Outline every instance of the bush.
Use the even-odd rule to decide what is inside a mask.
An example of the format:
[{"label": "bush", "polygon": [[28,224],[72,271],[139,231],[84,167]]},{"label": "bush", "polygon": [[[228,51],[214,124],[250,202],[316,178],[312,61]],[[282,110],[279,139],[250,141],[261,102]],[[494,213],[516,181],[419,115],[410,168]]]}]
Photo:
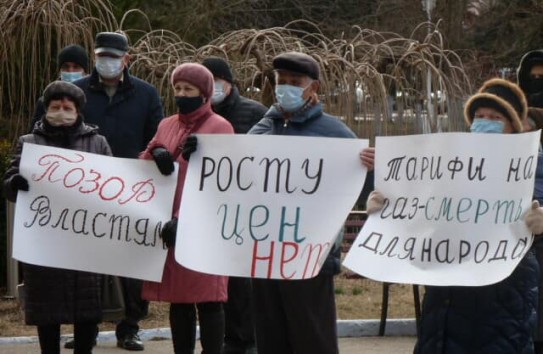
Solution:
[{"label": "bush", "polygon": [[[6,268],[7,260],[7,231],[6,208],[6,203],[4,198],[2,198],[2,202],[0,202],[0,269],[2,270],[0,273],[0,287],[5,287],[7,283],[7,266]],[[6,139],[0,139],[0,173],[2,177],[4,175],[8,167],[11,154],[11,146],[10,142]]]}]

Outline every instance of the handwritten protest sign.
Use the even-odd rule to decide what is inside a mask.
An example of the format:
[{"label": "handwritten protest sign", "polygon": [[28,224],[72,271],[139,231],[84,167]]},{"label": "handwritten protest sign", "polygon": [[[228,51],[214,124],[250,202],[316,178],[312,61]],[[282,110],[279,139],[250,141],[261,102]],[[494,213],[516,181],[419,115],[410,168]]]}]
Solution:
[{"label": "handwritten protest sign", "polygon": [[369,217],[344,261],[345,266],[360,274],[379,281],[433,285],[459,285],[472,286],[492,284],[508,277],[530,247],[533,239],[523,220],[524,214],[531,206],[540,132],[511,135],[456,133],[376,138],[375,186],[386,197],[383,209]]},{"label": "handwritten protest sign", "polygon": [[163,222],[171,219],[171,211],[176,183],[176,172],[170,176],[161,175],[153,162],[133,159],[124,159],[25,143],[19,172],[29,180],[29,192],[19,192],[15,211],[13,257],[26,263],[61,268],[95,272],[156,281],[161,281],[166,252],[158,236]]},{"label": "handwritten protest sign", "polygon": [[198,150],[191,157],[183,192],[183,197],[179,214],[178,235],[175,253],[177,262],[191,269],[210,274],[279,279],[302,279],[316,276],[334,243],[346,217],[357,199],[364,183],[366,172],[359,159],[359,151],[368,145],[368,140],[305,137],[254,135],[198,135]]}]

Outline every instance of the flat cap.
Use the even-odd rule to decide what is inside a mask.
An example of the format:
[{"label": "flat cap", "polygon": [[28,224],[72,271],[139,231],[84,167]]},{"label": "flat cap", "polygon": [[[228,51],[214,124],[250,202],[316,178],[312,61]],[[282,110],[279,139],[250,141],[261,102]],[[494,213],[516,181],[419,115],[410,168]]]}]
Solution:
[{"label": "flat cap", "polygon": [[83,108],[86,102],[86,97],[82,89],[75,85],[69,82],[57,80],[49,84],[45,89],[43,93],[43,98],[46,109],[52,100],[59,99],[65,96],[71,97],[77,106],[80,111]]},{"label": "flat cap", "polygon": [[306,75],[315,80],[319,80],[320,72],[319,65],[317,61],[310,56],[306,54],[299,52],[287,52],[277,55],[273,60],[273,68],[276,70],[284,70],[301,74]]},{"label": "flat cap", "polygon": [[114,32],[101,32],[96,35],[95,44],[95,54],[104,53],[109,53],[113,54],[117,56],[123,56],[128,50],[128,40],[123,34]]}]

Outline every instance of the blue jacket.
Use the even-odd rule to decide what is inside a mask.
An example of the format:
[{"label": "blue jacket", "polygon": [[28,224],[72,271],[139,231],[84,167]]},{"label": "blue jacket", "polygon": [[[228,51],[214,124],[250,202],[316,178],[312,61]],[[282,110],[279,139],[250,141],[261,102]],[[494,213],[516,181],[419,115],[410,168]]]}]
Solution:
[{"label": "blue jacket", "polygon": [[272,105],[261,120],[251,128],[248,134],[290,135],[303,136],[328,137],[345,138],[356,138],[356,135],[339,119],[323,112],[322,104],[319,103],[294,114],[289,120],[285,120],[283,113],[278,109],[277,105]]},{"label": "blue jacket", "polygon": [[427,286],[424,298],[418,340],[414,354],[530,354],[534,353],[532,336],[536,326],[537,319],[539,267],[532,249],[530,250],[510,276],[498,283],[486,286],[477,287]]},{"label": "blue jacket", "polygon": [[87,102],[82,112],[85,122],[99,126],[99,134],[105,136],[115,157],[137,158],[140,152],[144,150],[154,135],[158,125],[163,116],[163,110],[160,98],[155,87],[142,80],[130,75],[127,68],[125,68],[122,81],[119,85],[115,94],[110,98],[106,93],[95,68],[89,76],[73,82],[83,90],[86,96]]},{"label": "blue jacket", "polygon": [[[319,103],[301,110],[287,120],[285,119],[283,114],[276,105],[271,106],[270,108],[261,120],[249,130],[248,134],[286,135],[305,136],[324,137],[347,138],[356,138],[356,135],[338,118],[330,115],[323,112],[322,104]],[[343,231],[338,236],[335,244],[324,263],[320,272],[333,275],[340,273],[340,263],[341,249],[339,245],[342,239]]]}]

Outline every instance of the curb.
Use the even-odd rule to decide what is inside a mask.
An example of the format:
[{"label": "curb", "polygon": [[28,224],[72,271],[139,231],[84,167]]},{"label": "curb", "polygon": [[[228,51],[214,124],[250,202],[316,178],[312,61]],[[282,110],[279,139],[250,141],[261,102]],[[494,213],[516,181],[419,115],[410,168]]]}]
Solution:
[{"label": "curb", "polygon": [[[337,320],[338,337],[356,337],[377,336],[379,327],[380,321],[376,319],[368,320]],[[385,334],[387,336],[416,336],[416,330],[415,319],[393,319],[387,320]],[[171,332],[169,327],[164,328],[144,329],[139,331],[140,338],[144,341],[171,340]],[[29,336],[25,337],[0,337],[0,345],[29,344],[38,342],[38,336]],[[115,331],[109,331],[105,332],[99,332],[98,341],[103,343],[116,341]],[[74,335],[61,335],[62,342],[67,338]],[[197,340],[199,337],[199,328],[197,328]]]}]

